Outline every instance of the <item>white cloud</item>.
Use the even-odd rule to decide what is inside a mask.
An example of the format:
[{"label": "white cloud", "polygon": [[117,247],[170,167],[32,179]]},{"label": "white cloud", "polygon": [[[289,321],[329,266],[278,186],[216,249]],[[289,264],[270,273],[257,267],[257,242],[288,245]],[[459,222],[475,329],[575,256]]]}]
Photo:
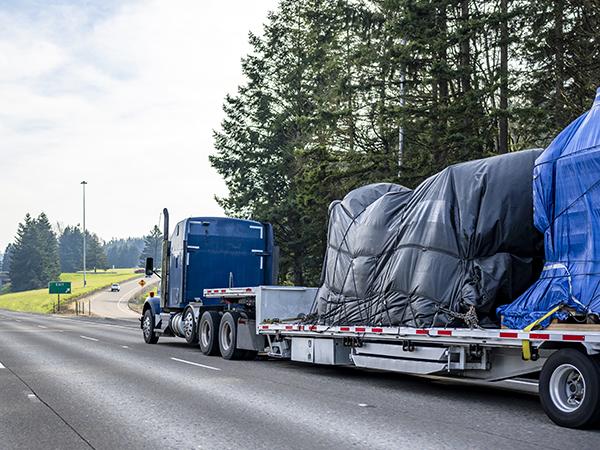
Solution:
[{"label": "white cloud", "polygon": [[189,0],[133,1],[112,10],[101,10],[102,0],[83,7],[76,3],[50,7],[42,14],[24,9],[0,10],[0,129],[0,251],[13,240],[18,224],[27,212],[36,216],[43,210],[52,220],[74,225],[82,220],[82,180],[86,179],[86,226],[103,238],[137,236],[147,233],[156,222],[163,207],[168,206],[175,221],[190,215],[222,215],[212,196],[227,194],[224,183],[208,163],[208,155],[213,153],[212,129],[218,128],[223,117],[221,106],[226,93],[233,93],[243,81],[239,60],[251,50],[247,42],[248,31],[260,32],[268,11],[276,8],[277,0],[231,0],[220,2]]}]

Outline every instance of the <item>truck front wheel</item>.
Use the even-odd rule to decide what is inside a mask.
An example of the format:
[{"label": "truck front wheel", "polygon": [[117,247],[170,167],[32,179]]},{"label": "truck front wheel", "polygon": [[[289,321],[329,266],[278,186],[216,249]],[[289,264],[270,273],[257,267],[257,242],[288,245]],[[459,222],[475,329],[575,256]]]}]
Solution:
[{"label": "truck front wheel", "polygon": [[218,334],[221,317],[217,311],[205,311],[200,319],[199,328],[199,346],[202,353],[208,356],[218,355],[219,351],[219,343]]},{"label": "truck front wheel", "polygon": [[244,355],[244,351],[236,348],[237,338],[237,323],[240,316],[239,313],[230,311],[225,313],[222,318],[219,328],[219,346],[222,357],[227,360],[234,359],[240,359]]},{"label": "truck front wheel", "polygon": [[194,312],[191,308],[187,308],[184,312],[183,321],[183,328],[185,339],[188,344],[198,344],[198,336],[196,330],[196,325],[194,316]]},{"label": "truck front wheel", "polygon": [[540,374],[539,387],[540,400],[545,412],[552,421],[561,426],[573,428],[591,427],[600,423],[600,365],[597,360],[575,349],[567,348],[558,351],[551,355],[544,365]]},{"label": "truck front wheel", "polygon": [[156,344],[158,341],[158,335],[154,331],[154,318],[150,309],[147,309],[145,312],[143,317],[142,328],[145,342],[148,344]]}]

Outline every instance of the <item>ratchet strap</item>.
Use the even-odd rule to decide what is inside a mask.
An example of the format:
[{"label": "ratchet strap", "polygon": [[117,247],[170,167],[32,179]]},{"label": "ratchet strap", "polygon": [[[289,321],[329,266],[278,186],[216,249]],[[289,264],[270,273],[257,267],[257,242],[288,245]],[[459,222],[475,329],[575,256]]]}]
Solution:
[{"label": "ratchet strap", "polygon": [[[560,309],[563,305],[562,303],[551,310],[542,317],[529,325],[525,327],[523,331],[528,332],[532,331],[537,325],[550,316]],[[532,355],[531,346],[531,342],[528,340],[522,340],[522,358],[525,360],[530,360]]]}]

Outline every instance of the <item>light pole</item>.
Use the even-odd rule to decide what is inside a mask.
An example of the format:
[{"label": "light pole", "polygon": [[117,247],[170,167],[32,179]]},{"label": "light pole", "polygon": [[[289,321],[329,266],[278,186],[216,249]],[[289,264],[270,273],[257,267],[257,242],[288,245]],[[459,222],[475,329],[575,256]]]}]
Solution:
[{"label": "light pole", "polygon": [[85,181],[80,182],[83,186],[83,286],[86,287],[86,237],[85,216],[85,185],[88,183]]}]

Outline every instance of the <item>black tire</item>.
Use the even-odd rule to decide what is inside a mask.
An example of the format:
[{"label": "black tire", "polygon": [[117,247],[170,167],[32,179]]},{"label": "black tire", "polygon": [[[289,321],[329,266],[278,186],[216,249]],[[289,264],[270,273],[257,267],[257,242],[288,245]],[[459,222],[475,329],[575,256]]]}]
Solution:
[{"label": "black tire", "polygon": [[237,324],[240,314],[236,312],[226,312],[223,316],[219,328],[219,347],[221,355],[224,359],[230,360],[233,359],[241,359],[244,354],[244,350],[237,349],[236,345],[237,341]]},{"label": "black tire", "polygon": [[200,350],[207,356],[213,356],[219,354],[219,341],[218,336],[221,317],[217,311],[205,311],[201,318],[199,323],[198,334]]},{"label": "black tire", "polygon": [[143,332],[144,340],[147,344],[157,344],[159,337],[154,331],[155,324],[153,315],[151,310],[147,309],[144,314],[142,322],[142,328]]},{"label": "black tire", "polygon": [[575,349],[568,348],[559,350],[550,356],[544,365],[540,374],[539,387],[539,394],[542,407],[550,419],[558,425],[571,428],[580,428],[596,426],[600,423],[600,365],[597,359],[591,357]]},{"label": "black tire", "polygon": [[196,323],[194,315],[194,311],[190,308],[187,308],[184,312],[182,320],[184,335],[185,339],[188,344],[198,344],[198,337],[196,329]]}]

